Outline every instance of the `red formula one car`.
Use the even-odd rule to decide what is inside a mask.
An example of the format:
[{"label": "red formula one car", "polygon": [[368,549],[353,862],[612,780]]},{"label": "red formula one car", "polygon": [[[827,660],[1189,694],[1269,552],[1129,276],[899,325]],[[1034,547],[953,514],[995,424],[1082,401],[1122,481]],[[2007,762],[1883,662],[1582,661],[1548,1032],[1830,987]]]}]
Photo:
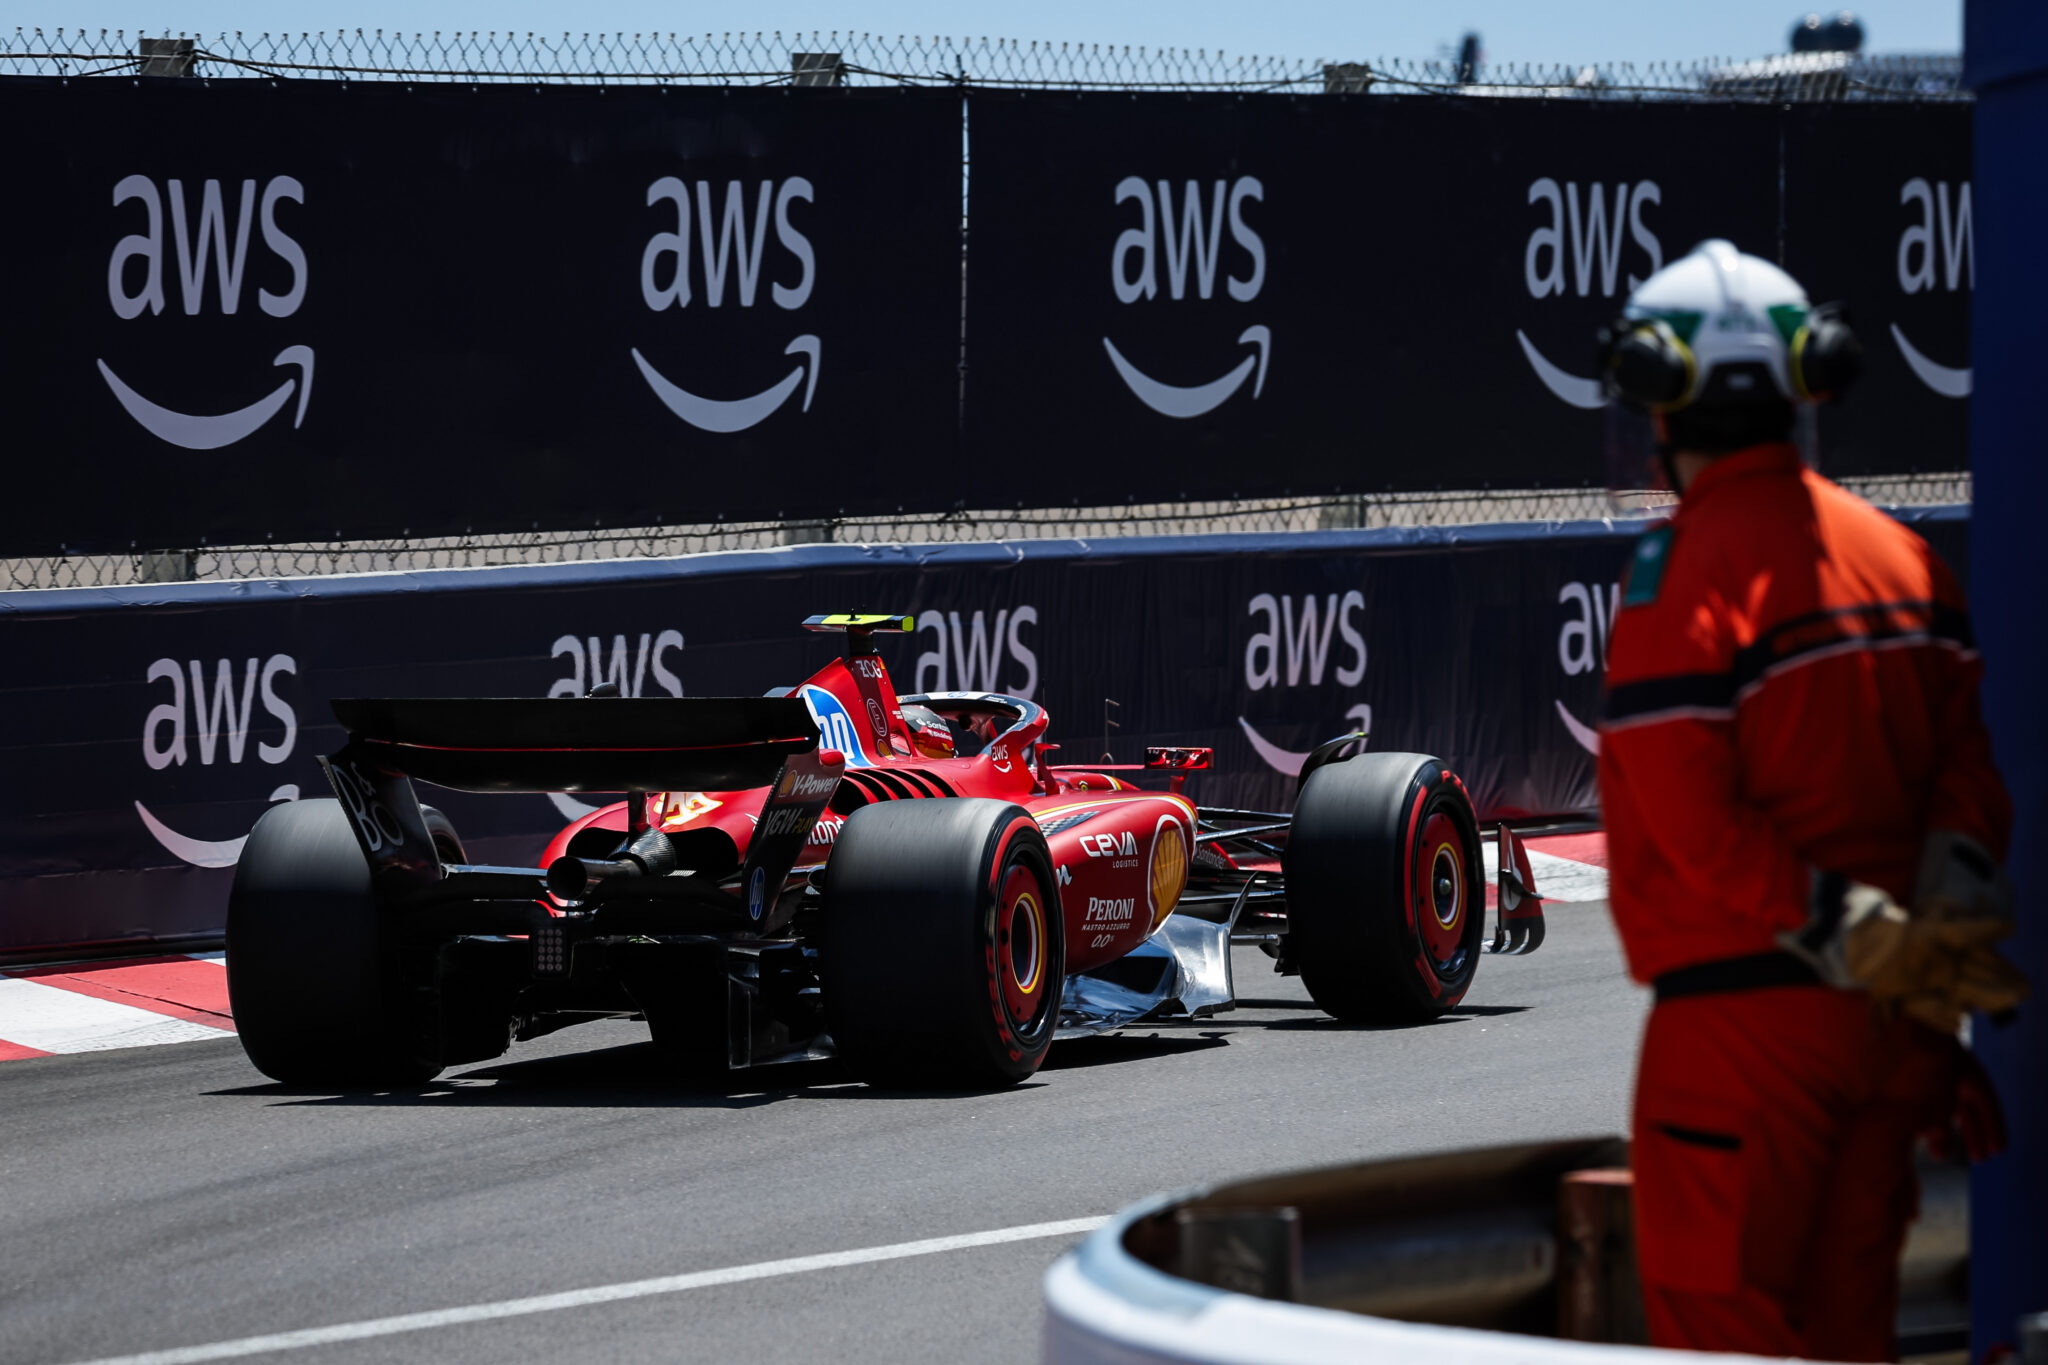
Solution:
[{"label": "red formula one car", "polygon": [[[279,1081],[325,1086],[420,1082],[448,1065],[499,1056],[511,1042],[600,1017],[645,1017],[659,1046],[693,1072],[835,1052],[869,1082],[936,1087],[1000,1086],[1032,1075],[1054,1038],[1232,1007],[1231,945],[1257,943],[1329,1013],[1348,1020],[1425,1021],[1462,999],[1483,950],[1531,952],[1543,934],[1527,858],[1505,827],[1483,835],[1458,777],[1426,755],[1358,752],[1363,736],[1340,736],[1310,755],[1293,814],[1198,808],[1182,793],[1187,775],[1210,765],[1208,749],[1155,749],[1131,767],[1056,765],[1044,710],[1025,699],[976,692],[899,696],[872,641],[876,631],[910,631],[911,617],[814,616],[808,628],[845,634],[845,653],[796,688],[740,699],[400,699],[336,701],[349,743],[323,762],[337,799],[280,804],[258,820],[238,866],[229,908],[227,970],[237,1028],[252,1062]],[[415,796],[414,779],[467,792],[629,792],[556,836],[534,867],[474,866],[448,820]],[[1485,943],[1482,837],[1500,840],[1499,928]]]}]

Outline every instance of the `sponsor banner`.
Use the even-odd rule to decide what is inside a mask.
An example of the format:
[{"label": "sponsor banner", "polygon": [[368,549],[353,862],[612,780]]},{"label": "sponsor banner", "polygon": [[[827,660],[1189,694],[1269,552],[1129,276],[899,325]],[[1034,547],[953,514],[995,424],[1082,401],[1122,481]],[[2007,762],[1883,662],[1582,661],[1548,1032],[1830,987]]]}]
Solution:
[{"label": "sponsor banner", "polygon": [[[1492,487],[1598,486],[1603,425],[1594,338],[1642,279],[1711,236],[1792,267],[1821,299],[1847,299],[1877,363],[1849,406],[1820,416],[1825,466],[1837,475],[1964,467],[1960,408],[1934,398],[1967,382],[1968,106],[1774,106],[1361,96],[1111,95],[1034,91],[972,94],[973,204],[966,428],[970,449],[990,457],[1035,458],[1050,449],[1088,453],[1066,494],[1087,502]],[[1912,359],[1890,334],[1894,321],[1924,328],[1933,365]]]},{"label": "sponsor banner", "polygon": [[[1087,443],[1089,500],[1599,484],[1602,404],[1592,379],[1594,335],[1639,280],[1710,234],[1775,257],[1777,150],[1774,114],[1766,108],[1351,96],[1102,96],[1096,94],[972,95],[974,158],[968,433],[975,449],[1015,454]],[[1684,177],[1673,178],[1672,146],[1686,146]]]},{"label": "sponsor banner", "polygon": [[1798,103],[1784,114],[1786,265],[1817,301],[1845,300],[1864,348],[1865,375],[1849,402],[1819,412],[1820,467],[1834,473],[1898,474],[1963,468],[1971,387],[1970,302],[1976,276],[1970,104],[1834,106]]},{"label": "sponsor banner", "polygon": [[[1288,810],[1304,755],[1322,739],[1362,728],[1375,748],[1443,755],[1489,817],[1590,812],[1596,803],[1592,726],[1629,530],[1600,522],[1560,525],[896,548],[825,546],[669,560],[307,580],[0,594],[0,655],[18,662],[5,723],[8,776],[0,806],[0,952],[220,932],[231,873],[251,824],[273,803],[328,794],[317,760],[343,745],[329,702],[355,696],[533,696],[575,701],[601,681],[630,696],[751,695],[796,684],[831,658],[832,644],[797,624],[816,611],[886,609],[916,615],[915,633],[876,638],[900,692],[983,690],[1026,697],[1048,708],[1057,762],[1140,761],[1147,746],[1213,746],[1215,769],[1190,776],[1188,795],[1205,804]],[[421,787],[421,798],[450,814],[473,861],[532,864],[551,834],[592,806],[567,795],[477,796]],[[1952,514],[1917,521],[1953,564],[1965,524]],[[1120,845],[1090,847],[1094,857],[1128,856]]]},{"label": "sponsor banner", "polygon": [[960,153],[957,97],[909,91],[705,90],[313,83],[8,80],[0,83],[0,124],[66,128],[10,160],[11,212],[0,216],[0,255],[18,264],[0,356],[15,489],[0,517],[0,550],[12,554],[673,523],[951,507],[958,402]]}]

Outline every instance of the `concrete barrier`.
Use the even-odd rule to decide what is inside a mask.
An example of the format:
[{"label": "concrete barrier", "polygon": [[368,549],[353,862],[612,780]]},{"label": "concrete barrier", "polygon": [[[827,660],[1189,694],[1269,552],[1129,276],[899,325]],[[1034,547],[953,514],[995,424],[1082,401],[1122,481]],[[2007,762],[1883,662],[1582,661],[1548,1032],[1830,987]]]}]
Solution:
[{"label": "concrete barrier", "polygon": [[[1570,1272],[1573,1252],[1558,1236],[1559,1186],[1566,1175],[1625,1162],[1626,1143],[1608,1138],[1499,1147],[1273,1176],[1155,1197],[1125,1210],[1051,1268],[1046,1277],[1043,1358],[1048,1365],[1315,1365],[1336,1361],[1442,1365],[1643,1365],[1695,1355],[1642,1346],[1556,1339],[1561,1270]],[[1902,1259],[1901,1341],[1907,1357],[1961,1346],[1967,1314],[1967,1173],[1958,1167],[1922,1166],[1923,1210]],[[1633,1294],[1632,1262],[1613,1280]],[[1619,1253],[1633,1261],[1624,1235]]]}]

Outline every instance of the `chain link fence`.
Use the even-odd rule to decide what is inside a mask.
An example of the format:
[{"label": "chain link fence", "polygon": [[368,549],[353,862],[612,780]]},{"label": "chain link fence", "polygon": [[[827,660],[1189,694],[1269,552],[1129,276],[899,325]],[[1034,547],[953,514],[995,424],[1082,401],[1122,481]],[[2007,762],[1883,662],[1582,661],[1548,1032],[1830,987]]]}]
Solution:
[{"label": "chain link fence", "polygon": [[[1322,94],[1450,94],[1479,97],[1721,101],[1965,100],[1958,56],[1791,54],[1747,62],[1709,60],[1685,64],[1467,67],[1453,61],[1324,62],[1157,48],[837,33],[724,35],[468,33],[413,35],[360,30],[295,34],[146,35],[137,31],[17,29],[0,43],[0,75],[111,79],[151,76],[222,80],[352,80],[511,84],[929,87]],[[926,544],[1010,539],[1267,532],[1601,518],[1616,511],[1600,490],[1491,490],[1193,502],[1137,506],[993,509],[913,516],[593,529],[368,541],[177,548],[136,547],[131,553],[0,559],[0,578],[8,589],[90,587],[163,581],[224,580],[657,557],[824,542]],[[1968,503],[1969,475],[1940,474],[1851,482],[1879,504],[1905,506]]]},{"label": "chain link fence", "polygon": [[1479,96],[1786,101],[1963,99],[1960,56],[1800,53],[1743,62],[1710,59],[1690,63],[1466,66],[1451,60],[1346,62],[1243,56],[1197,50],[981,39],[897,37],[853,33],[681,35],[672,34],[394,33],[360,30],[290,34],[147,35],[138,31],[18,28],[0,53],[0,73],[65,77],[190,76],[206,79],[319,79],[519,84],[893,86],[1317,93],[1454,93]]},{"label": "chain link fence", "polygon": [[[1494,490],[1198,502],[1112,507],[962,511],[939,515],[602,529],[430,538],[144,550],[122,555],[78,555],[0,560],[9,588],[91,587],[169,581],[249,579],[662,557],[829,542],[914,545],[1048,538],[1103,538],[1186,534],[1299,532],[1330,529],[1441,526],[1595,519],[1657,510],[1659,498],[1650,494],[1619,510],[1602,490]],[[1880,505],[1900,507],[1967,504],[1971,490],[1967,473],[1847,480],[1846,485]]]}]

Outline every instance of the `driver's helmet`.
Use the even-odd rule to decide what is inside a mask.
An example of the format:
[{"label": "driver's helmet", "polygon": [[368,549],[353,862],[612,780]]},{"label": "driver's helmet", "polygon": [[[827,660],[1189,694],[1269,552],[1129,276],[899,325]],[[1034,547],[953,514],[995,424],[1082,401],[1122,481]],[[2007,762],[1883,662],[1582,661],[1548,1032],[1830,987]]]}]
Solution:
[{"label": "driver's helmet", "polygon": [[943,718],[926,706],[915,704],[904,704],[901,709],[903,719],[910,733],[915,751],[925,758],[952,758],[957,754],[952,730]]}]

